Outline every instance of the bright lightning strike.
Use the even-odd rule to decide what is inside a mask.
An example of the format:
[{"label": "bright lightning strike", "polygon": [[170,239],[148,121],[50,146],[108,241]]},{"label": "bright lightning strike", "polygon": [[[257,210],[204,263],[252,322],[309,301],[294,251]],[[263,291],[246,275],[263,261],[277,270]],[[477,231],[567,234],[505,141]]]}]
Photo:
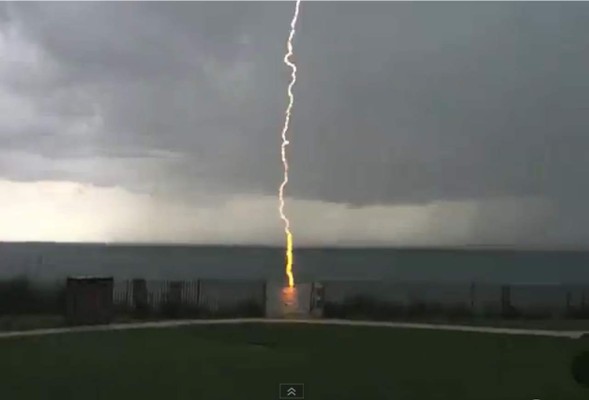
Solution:
[{"label": "bright lightning strike", "polygon": [[287,43],[287,52],[284,57],[284,63],[291,68],[291,80],[288,86],[287,92],[289,100],[285,115],[284,125],[282,131],[281,157],[284,171],[283,180],[279,188],[279,210],[280,216],[284,223],[284,229],[286,236],[286,273],[288,280],[288,284],[290,288],[294,288],[294,277],[292,268],[293,264],[293,236],[290,227],[290,222],[284,211],[285,204],[284,195],[285,188],[289,179],[288,173],[289,167],[286,151],[286,147],[290,143],[287,137],[294,100],[294,96],[292,90],[296,80],[297,66],[289,60],[293,53],[293,40],[295,33],[295,28],[299,13],[300,3],[301,0],[296,0],[295,11],[290,24],[290,31]]}]

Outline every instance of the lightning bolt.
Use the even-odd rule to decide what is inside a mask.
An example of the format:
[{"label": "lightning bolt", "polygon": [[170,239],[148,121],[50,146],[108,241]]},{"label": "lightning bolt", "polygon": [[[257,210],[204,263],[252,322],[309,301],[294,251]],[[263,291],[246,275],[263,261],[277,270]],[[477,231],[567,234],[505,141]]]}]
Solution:
[{"label": "lightning bolt", "polygon": [[296,0],[295,10],[290,25],[290,31],[287,43],[287,52],[284,57],[283,61],[291,70],[291,80],[288,86],[287,92],[289,101],[286,109],[284,125],[282,131],[281,157],[284,171],[283,180],[279,188],[279,213],[284,225],[284,230],[286,237],[286,266],[285,270],[288,280],[288,284],[290,288],[294,288],[294,277],[292,268],[293,264],[293,236],[290,227],[290,222],[284,211],[285,206],[284,193],[289,180],[289,166],[286,151],[289,141],[287,136],[294,102],[293,87],[296,82],[296,78],[297,66],[289,60],[293,53],[293,41],[295,33],[295,28],[299,13],[300,4],[301,0]]}]

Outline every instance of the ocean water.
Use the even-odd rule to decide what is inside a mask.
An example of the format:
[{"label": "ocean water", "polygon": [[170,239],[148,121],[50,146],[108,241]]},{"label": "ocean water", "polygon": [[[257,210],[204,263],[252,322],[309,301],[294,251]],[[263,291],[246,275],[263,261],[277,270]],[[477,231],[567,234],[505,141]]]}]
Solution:
[{"label": "ocean water", "polygon": [[[448,250],[435,249],[347,248],[305,248],[294,250],[294,266],[297,281],[340,280],[416,281],[438,283],[460,282],[550,284],[560,283],[577,284],[589,283],[589,251]],[[36,280],[58,280],[70,275],[108,275],[120,279],[140,277],[148,279],[192,279],[203,278],[284,280],[284,250],[280,248],[234,246],[110,245],[92,244],[13,243],[0,243],[0,279],[25,274]]]}]

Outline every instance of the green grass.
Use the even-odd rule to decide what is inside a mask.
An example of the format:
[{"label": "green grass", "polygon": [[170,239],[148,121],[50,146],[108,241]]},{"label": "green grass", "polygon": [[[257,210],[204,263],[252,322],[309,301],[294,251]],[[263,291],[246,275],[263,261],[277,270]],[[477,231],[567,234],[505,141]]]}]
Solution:
[{"label": "green grass", "polygon": [[571,359],[581,348],[589,346],[582,341],[563,339],[454,332],[354,327],[244,324],[109,332],[80,333],[0,340],[0,399],[123,399],[276,400],[279,382],[305,382],[306,399],[333,400],[433,399],[466,400],[520,400],[545,399],[572,400],[589,398],[589,390],[582,389],[572,380],[569,369]]}]

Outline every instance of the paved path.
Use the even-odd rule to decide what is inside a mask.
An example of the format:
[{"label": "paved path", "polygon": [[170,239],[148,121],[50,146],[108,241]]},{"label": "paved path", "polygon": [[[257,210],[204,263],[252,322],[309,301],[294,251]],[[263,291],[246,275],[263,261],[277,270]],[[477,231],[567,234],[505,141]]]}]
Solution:
[{"label": "paved path", "polygon": [[23,331],[1,332],[0,339],[8,338],[82,332],[107,331],[153,328],[164,328],[194,325],[211,325],[257,323],[278,324],[291,323],[302,324],[325,325],[364,326],[372,327],[439,330],[501,334],[558,337],[577,339],[585,334],[589,334],[589,331],[558,331],[502,328],[449,325],[393,322],[361,321],[323,319],[279,319],[257,318],[248,318],[248,319],[180,320],[115,324],[95,326],[43,329]]}]

